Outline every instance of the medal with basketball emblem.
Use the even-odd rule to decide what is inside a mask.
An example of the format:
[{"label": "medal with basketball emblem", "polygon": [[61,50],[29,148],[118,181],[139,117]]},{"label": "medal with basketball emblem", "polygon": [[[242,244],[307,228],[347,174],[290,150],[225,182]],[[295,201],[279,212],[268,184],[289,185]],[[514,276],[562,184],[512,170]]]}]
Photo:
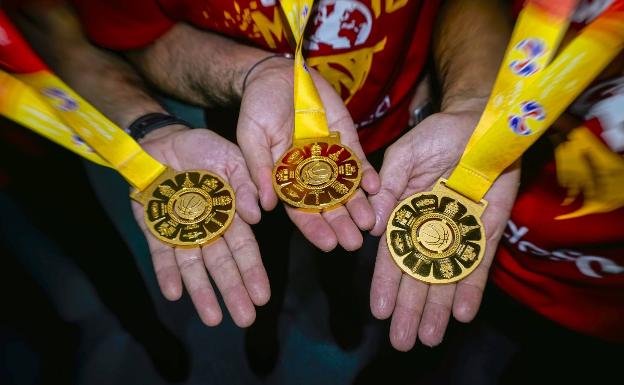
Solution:
[{"label": "medal with basketball emblem", "polygon": [[471,273],[478,265],[483,257],[485,246],[485,236],[483,226],[479,218],[487,204],[484,200],[479,203],[473,202],[447,188],[444,180],[440,180],[432,191],[413,195],[402,201],[391,214],[386,233],[388,246],[393,259],[404,272],[421,281],[434,284],[456,282]]},{"label": "medal with basketball emblem", "polygon": [[293,144],[277,161],[273,170],[273,187],[280,199],[291,206],[314,212],[319,212],[336,207],[346,202],[358,190],[361,179],[361,163],[351,149],[341,144],[339,132],[329,132],[324,107],[302,54],[303,33],[312,9],[313,0],[285,0],[279,2],[288,20],[290,29],[297,44],[294,57],[294,121]]},{"label": "medal with basketball emblem", "polygon": [[334,133],[329,138],[321,138],[298,142],[281,157],[274,169],[273,185],[280,199],[292,206],[315,211],[327,210],[341,204],[350,198],[359,186],[361,178],[361,165],[359,160],[348,147],[341,145],[338,134]]},{"label": "medal with basketball emblem", "polygon": [[217,175],[204,171],[194,171],[178,172],[155,160],[129,135],[103,115],[55,75],[37,56],[0,9],[0,28],[9,38],[7,44],[0,46],[1,67],[11,69],[12,75],[0,69],[0,114],[50,139],[64,147],[91,161],[118,171],[134,188],[130,196],[144,206],[144,216],[147,227],[156,238],[172,247],[196,247],[213,241],[226,231],[235,214],[235,202],[233,189]]},{"label": "medal with basketball emblem", "polygon": [[206,244],[214,240],[227,230],[235,214],[235,197],[232,188],[217,175],[204,171],[198,171],[176,172],[168,168],[158,179],[143,191],[136,190],[130,195],[133,199],[143,204],[147,226],[154,236],[164,242],[179,247],[193,247]]},{"label": "medal with basketball emblem", "polygon": [[484,197],[500,175],[522,156],[525,151],[546,131],[590,82],[608,66],[624,47],[624,7],[612,7],[586,27],[554,57],[577,2],[545,2],[528,0],[520,15],[487,105],[457,165],[447,180],[439,179],[432,191],[414,194],[399,203],[390,216],[386,233],[386,240],[392,258],[404,272],[421,281],[429,283],[451,283],[462,279],[474,271],[484,257],[486,242],[484,227],[480,219],[487,205]]}]

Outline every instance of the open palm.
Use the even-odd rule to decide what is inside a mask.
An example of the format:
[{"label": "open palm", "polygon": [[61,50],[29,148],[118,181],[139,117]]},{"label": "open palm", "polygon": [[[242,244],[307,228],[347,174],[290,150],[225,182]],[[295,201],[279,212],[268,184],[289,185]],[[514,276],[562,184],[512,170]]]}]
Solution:
[{"label": "open palm", "polygon": [[230,228],[217,240],[200,248],[173,248],[157,240],[145,226],[142,206],[133,201],[133,212],[147,239],[158,281],[164,296],[170,300],[176,300],[182,295],[182,280],[203,322],[211,326],[217,325],[222,320],[222,313],[213,288],[209,280],[207,271],[218,288],[235,323],[242,327],[249,326],[255,319],[255,305],[263,305],[268,301],[270,294],[268,278],[260,257],[259,248],[249,225],[260,221],[260,212],[257,202],[257,191],[249,176],[244,160],[237,146],[207,129],[190,129],[180,126],[170,126],[153,132],[141,141],[142,147],[155,158],[176,170],[205,170],[217,174],[229,183],[235,191],[237,203],[236,214]]},{"label": "open palm", "polygon": [[[458,321],[467,322],[473,319],[478,310],[496,247],[501,236],[513,204],[518,186],[519,170],[516,164],[500,176],[485,197],[489,204],[481,218],[485,228],[487,243],[484,259],[476,269],[464,279],[456,283],[431,285],[418,281],[403,273],[392,260],[384,236],[380,243],[371,288],[371,311],[378,319],[385,319],[392,316],[390,338],[392,345],[399,350],[408,350],[412,348],[418,336],[423,343],[430,346],[438,345],[443,338],[451,313]],[[376,223],[372,235],[383,235],[389,215],[398,202],[415,193],[429,191],[440,177],[447,177],[457,164],[470,135],[480,116],[479,112],[461,111],[453,113],[440,113],[431,116],[415,127],[387,150],[380,174],[381,182],[380,192],[369,199],[376,213]]]},{"label": "open palm", "polygon": [[[294,115],[293,106],[293,72],[292,61],[283,59],[273,59],[265,62],[254,70],[250,76],[242,99],[237,131],[237,138],[253,179],[258,188],[262,207],[266,210],[271,210],[276,206],[278,199],[272,184],[272,172],[275,162],[292,144]],[[370,193],[376,193],[379,187],[378,175],[366,159],[362,149],[351,117],[340,97],[328,83],[317,73],[312,71],[314,80],[324,105],[330,130],[339,132],[343,144],[351,148],[362,162],[362,178],[361,187],[345,205],[322,213],[314,213],[304,212],[291,207],[286,208],[288,215],[305,237],[322,250],[330,251],[338,244],[348,250],[355,250],[362,245],[362,236],[359,230],[368,230],[374,226],[375,219],[372,209],[362,189]]]}]

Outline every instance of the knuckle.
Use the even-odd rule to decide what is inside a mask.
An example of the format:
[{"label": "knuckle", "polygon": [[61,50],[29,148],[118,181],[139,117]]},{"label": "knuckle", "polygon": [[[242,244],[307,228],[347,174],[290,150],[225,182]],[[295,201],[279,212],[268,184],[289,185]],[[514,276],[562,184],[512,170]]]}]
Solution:
[{"label": "knuckle", "polygon": [[200,256],[190,256],[182,259],[178,262],[178,265],[181,272],[185,272],[193,269],[200,265],[203,267],[203,262]]}]

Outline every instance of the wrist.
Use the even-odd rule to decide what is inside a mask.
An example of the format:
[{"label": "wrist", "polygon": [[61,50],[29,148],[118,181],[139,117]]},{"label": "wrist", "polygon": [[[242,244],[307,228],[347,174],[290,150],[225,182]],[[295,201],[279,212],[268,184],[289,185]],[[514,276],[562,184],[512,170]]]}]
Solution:
[{"label": "wrist", "polygon": [[189,127],[184,125],[176,124],[177,125],[172,125],[160,128],[157,130],[151,132],[142,138],[137,141],[139,144],[143,144],[155,141],[170,135],[177,132],[186,131],[192,129]]},{"label": "wrist", "polygon": [[271,76],[270,71],[275,71],[276,74],[283,73],[288,73],[287,79],[292,79],[292,69],[293,55],[288,53],[277,53],[264,56],[252,64],[247,70],[240,83],[239,94],[241,99],[246,88],[256,79],[262,76]]},{"label": "wrist", "polygon": [[482,113],[487,105],[489,95],[475,95],[458,94],[454,95],[444,96],[441,107],[441,111],[449,113],[460,112],[473,112]]},{"label": "wrist", "polygon": [[180,130],[183,128],[190,129],[190,124],[183,120],[167,113],[158,112],[145,114],[137,118],[129,125],[126,131],[133,139],[139,142],[143,142],[167,135],[173,131]]}]

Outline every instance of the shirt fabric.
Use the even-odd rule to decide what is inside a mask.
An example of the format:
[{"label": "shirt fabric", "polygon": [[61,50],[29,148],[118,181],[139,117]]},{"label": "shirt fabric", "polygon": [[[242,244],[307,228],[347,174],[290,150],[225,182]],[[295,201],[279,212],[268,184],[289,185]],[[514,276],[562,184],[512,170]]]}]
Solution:
[{"label": "shirt fabric", "polygon": [[[388,144],[398,137],[408,127],[410,98],[426,64],[434,21],[440,1],[406,0],[318,0],[306,31],[305,54],[308,64],[318,70],[343,98],[358,128],[361,143],[366,153],[370,153]],[[177,22],[183,21],[203,29],[215,32],[263,49],[276,52],[293,52],[287,40],[288,28],[280,15],[279,4],[274,0],[242,0],[238,1],[210,0],[74,0],[87,34],[95,43],[111,49],[128,50],[147,46],[164,34]]]},{"label": "shirt fabric", "polygon": [[[524,156],[521,188],[495,259],[491,275],[493,282],[514,298],[544,316],[570,329],[606,340],[624,342],[624,206],[624,157],[624,76],[617,76],[594,83],[567,111],[581,119],[586,127],[582,139],[576,138],[576,146],[569,145],[578,129],[563,135],[553,126],[549,135],[536,143]],[[599,1],[581,1],[573,18],[573,29],[580,29],[615,2],[611,0]]]}]

